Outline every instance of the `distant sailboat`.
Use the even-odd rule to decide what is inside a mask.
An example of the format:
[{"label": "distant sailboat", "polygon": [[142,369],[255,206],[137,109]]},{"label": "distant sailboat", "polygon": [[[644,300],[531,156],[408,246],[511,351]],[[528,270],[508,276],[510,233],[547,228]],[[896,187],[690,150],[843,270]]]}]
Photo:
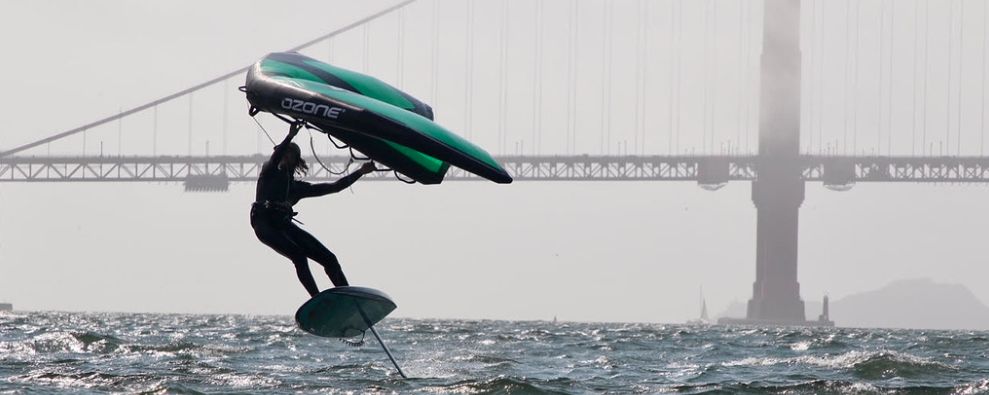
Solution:
[{"label": "distant sailboat", "polygon": [[688,321],[687,324],[692,325],[710,325],[711,321],[708,316],[705,298],[703,296],[703,292],[701,287],[700,296],[701,308],[700,317],[697,319]]}]

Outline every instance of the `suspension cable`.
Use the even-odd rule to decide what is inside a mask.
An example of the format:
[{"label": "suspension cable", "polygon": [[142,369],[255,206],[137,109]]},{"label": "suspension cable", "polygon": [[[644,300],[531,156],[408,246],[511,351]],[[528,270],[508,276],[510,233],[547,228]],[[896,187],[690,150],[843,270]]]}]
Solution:
[{"label": "suspension cable", "polygon": [[887,93],[888,97],[887,130],[887,155],[892,156],[893,134],[893,92],[894,88],[893,79],[894,73],[893,69],[895,28],[895,8],[895,3],[891,0],[889,3],[889,43],[888,47],[889,53],[888,71],[887,75],[888,81],[888,88]]},{"label": "suspension cable", "polygon": [[668,102],[669,126],[669,132],[667,146],[668,155],[672,155],[674,151],[673,144],[673,140],[675,125],[674,119],[675,87],[676,82],[675,67],[676,56],[678,49],[675,45],[675,29],[676,18],[675,14],[676,0],[670,2],[669,42],[669,47],[672,55],[668,58],[669,62],[669,98]]},{"label": "suspension cable", "polygon": [[[985,156],[985,141],[986,89],[986,85],[987,75],[986,71],[987,49],[987,44],[989,44],[989,36],[987,36],[987,31],[986,24],[983,24],[982,62],[981,104],[980,125],[981,135],[980,152],[980,156]],[[985,3],[983,5],[983,12],[984,18],[989,16],[989,4]]]},{"label": "suspension cable", "polygon": [[734,146],[730,152],[731,155],[738,155],[741,146],[742,114],[742,108],[744,87],[745,69],[743,59],[744,54],[743,50],[744,24],[744,11],[743,11],[745,0],[738,0],[739,6],[738,12],[739,18],[738,23],[737,44],[737,55],[736,59],[738,67],[736,68],[737,72],[737,89],[736,93],[737,101],[736,114],[735,112],[736,129]]},{"label": "suspension cable", "polygon": [[534,67],[533,78],[533,84],[535,92],[532,106],[533,110],[532,143],[532,154],[535,155],[539,152],[539,147],[541,143],[541,136],[542,88],[543,36],[543,0],[536,0],[535,4],[536,10],[535,15],[536,33],[536,37],[534,41],[535,49],[533,67]]},{"label": "suspension cable", "polygon": [[917,113],[918,84],[919,54],[920,50],[919,27],[919,5],[916,1],[914,4],[914,34],[913,53],[912,98],[911,108],[912,120],[911,143],[911,155],[916,155]]},{"label": "suspension cable", "polygon": [[[887,7],[886,0],[880,1],[880,28],[878,36],[879,51],[878,74],[878,98],[877,135],[876,156],[882,155],[882,137],[884,116],[885,86],[885,77],[892,79],[892,75],[885,75],[885,65],[883,56],[886,51],[886,41],[883,35],[886,29],[886,23]],[[889,53],[890,63],[892,60],[892,48],[889,48]],[[892,29],[889,34],[892,35]]]},{"label": "suspension cable", "polygon": [[684,9],[684,0],[678,0],[677,42],[677,63],[676,68],[677,72],[676,99],[677,112],[676,123],[676,139],[675,143],[677,154],[680,154],[681,142],[682,140],[681,127],[683,123],[683,116],[682,112],[683,108],[682,98],[683,82],[683,61],[684,57],[683,53],[684,45],[684,30],[683,21],[685,12]]},{"label": "suspension cable", "polygon": [[959,19],[959,66],[958,87],[957,115],[958,135],[956,140],[957,150],[956,154],[961,157],[962,153],[962,111],[963,91],[964,83],[962,77],[964,73],[964,68],[963,55],[965,47],[965,41],[964,37],[965,27],[965,2],[964,0],[960,2]]},{"label": "suspension cable", "polygon": [[944,141],[944,145],[947,150],[941,153],[946,156],[950,150],[950,141],[952,125],[952,95],[951,83],[953,79],[954,69],[953,65],[954,47],[954,15],[955,13],[954,0],[949,0],[947,4],[949,9],[947,32],[948,46],[947,66],[946,113],[946,125]]},{"label": "suspension cable", "polygon": [[568,124],[568,152],[572,154],[576,152],[577,125],[576,121],[577,115],[576,109],[577,97],[577,78],[578,72],[576,64],[578,57],[579,46],[576,44],[579,37],[579,14],[580,8],[578,2],[575,0],[570,3],[570,20],[569,47],[568,108],[567,114]]},{"label": "suspension cable", "polygon": [[703,26],[704,30],[703,37],[703,53],[702,57],[704,65],[703,72],[704,73],[702,95],[701,127],[702,131],[702,154],[714,154],[708,151],[709,147],[714,146],[709,141],[708,137],[709,133],[709,122],[711,117],[709,111],[711,79],[712,70],[711,51],[711,30],[712,25],[711,16],[713,6],[712,0],[707,0],[704,4],[704,18]]},{"label": "suspension cable", "polygon": [[639,128],[640,140],[640,155],[645,155],[647,147],[647,126],[649,119],[646,110],[646,106],[649,100],[649,92],[647,89],[651,80],[648,71],[646,67],[649,62],[650,48],[652,44],[649,33],[649,23],[652,7],[652,2],[641,1],[642,12],[640,23],[642,42],[640,73],[643,79],[640,89],[640,101],[638,110],[641,115]]},{"label": "suspension cable", "polygon": [[602,19],[603,28],[602,41],[602,87],[601,102],[604,109],[601,113],[600,124],[600,148],[603,154],[610,155],[610,118],[611,76],[610,61],[613,57],[610,50],[612,37],[610,33],[611,29],[609,7],[613,2],[603,2]]},{"label": "suspension cable", "polygon": [[930,0],[926,0],[924,17],[925,21],[924,26],[924,77],[923,90],[924,92],[922,96],[923,100],[923,122],[921,126],[922,132],[921,149],[924,154],[928,154],[927,133],[927,126],[929,113],[928,100],[928,96],[930,73],[930,61],[929,57],[930,37]]},{"label": "suspension cable", "polygon": [[823,155],[826,147],[823,136],[825,114],[824,113],[824,102],[826,86],[825,81],[826,70],[824,60],[826,57],[823,32],[825,21],[824,0],[815,0],[814,3],[816,16],[815,19],[815,35],[817,39],[817,63],[818,75],[817,82],[818,86],[817,95],[818,114],[816,120],[818,153]]},{"label": "suspension cable", "polygon": [[845,45],[845,52],[843,80],[843,118],[842,155],[847,154],[847,141],[849,125],[849,80],[851,60],[851,11],[851,0],[845,0],[845,33],[844,37]]},{"label": "suspension cable", "polygon": [[853,83],[852,94],[853,98],[852,113],[852,154],[857,156],[858,150],[859,109],[860,97],[859,79],[860,69],[860,53],[861,15],[862,2],[857,0],[855,14],[855,39],[853,61]]}]

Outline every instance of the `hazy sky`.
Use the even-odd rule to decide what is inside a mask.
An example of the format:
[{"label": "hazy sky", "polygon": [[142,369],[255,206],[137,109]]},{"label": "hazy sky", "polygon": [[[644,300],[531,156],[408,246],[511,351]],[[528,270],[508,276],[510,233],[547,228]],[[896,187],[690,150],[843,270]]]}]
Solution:
[{"label": "hazy sky", "polygon": [[[392,183],[360,183],[342,194],[299,204],[300,220],[340,258],[351,282],[382,289],[397,299],[399,316],[677,322],[697,315],[697,288],[703,285],[711,310],[749,298],[754,277],[755,214],[747,182],[709,193],[690,183],[517,183],[507,186],[476,182],[423,187]],[[654,1],[618,1],[612,9],[601,1],[579,1],[577,25],[569,25],[569,1],[509,1],[504,62],[501,57],[502,2],[475,2],[472,30],[466,1],[422,1],[397,14],[305,52],[374,74],[433,104],[439,121],[496,153],[586,153],[617,152],[620,140],[643,153],[738,151],[755,144],[753,105],[761,3]],[[254,185],[238,184],[225,194],[189,194],[176,184],[4,184],[0,184],[0,298],[20,309],[291,314],[306,296],[288,261],[258,243],[247,221]],[[247,65],[268,52],[288,48],[341,26],[392,2],[240,1],[10,1],[0,2],[0,44],[6,60],[0,78],[5,129],[0,138],[1,150],[95,120]],[[850,8],[805,1],[805,141],[827,141],[854,151],[902,154],[943,141],[969,155],[980,151],[981,67],[984,3],[968,1],[923,10],[925,3],[874,1]],[[841,194],[810,183],[801,215],[800,280],[805,300],[875,289],[896,278],[923,277],[966,284],[985,302],[989,291],[980,285],[989,272],[983,225],[989,221],[986,186],[861,184]],[[247,116],[238,78],[194,95],[192,102],[193,149],[243,153],[269,149]],[[85,152],[96,153],[103,140],[105,154],[187,153],[190,103],[187,98],[159,107],[158,144],[152,143],[150,112],[88,133]],[[49,147],[52,153],[82,153],[82,136]],[[574,70],[569,70],[568,29],[578,30]],[[668,145],[674,122],[679,122],[678,144]],[[545,19],[537,31],[534,17],[541,3]],[[283,127],[267,118],[268,129],[280,135]],[[670,16],[683,14],[682,27],[670,24]],[[476,40],[466,57],[465,34]],[[843,24],[856,12],[860,25]],[[433,56],[432,37],[441,37]],[[44,156],[49,146],[30,153]]]}]

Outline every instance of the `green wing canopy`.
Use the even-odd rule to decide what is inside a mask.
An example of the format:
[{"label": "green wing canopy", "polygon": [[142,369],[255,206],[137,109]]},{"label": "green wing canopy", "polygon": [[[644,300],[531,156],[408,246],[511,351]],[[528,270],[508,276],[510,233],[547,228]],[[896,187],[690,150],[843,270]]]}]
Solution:
[{"label": "green wing canopy", "polygon": [[428,105],[401,91],[375,78],[337,67],[294,53],[273,53],[262,59],[249,70],[247,80],[247,97],[254,108],[307,121],[366,155],[419,182],[426,184],[440,183],[449,166],[453,165],[498,183],[510,183],[513,179],[486,151],[432,121],[433,111]]}]

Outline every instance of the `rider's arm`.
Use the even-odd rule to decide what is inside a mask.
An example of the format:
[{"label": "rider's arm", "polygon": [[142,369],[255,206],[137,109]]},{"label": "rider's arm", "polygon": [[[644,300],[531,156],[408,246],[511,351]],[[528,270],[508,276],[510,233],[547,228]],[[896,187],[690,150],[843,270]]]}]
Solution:
[{"label": "rider's arm", "polygon": [[292,139],[297,135],[303,124],[301,123],[293,123],[290,127],[289,132],[281,143],[274,147],[274,151],[269,159],[262,168],[262,172],[272,168],[276,168],[285,154]]},{"label": "rider's arm", "polygon": [[297,199],[322,196],[339,192],[349,187],[365,174],[362,170],[358,170],[333,182],[313,184],[301,181],[296,181],[292,188],[293,194],[297,194]]}]

